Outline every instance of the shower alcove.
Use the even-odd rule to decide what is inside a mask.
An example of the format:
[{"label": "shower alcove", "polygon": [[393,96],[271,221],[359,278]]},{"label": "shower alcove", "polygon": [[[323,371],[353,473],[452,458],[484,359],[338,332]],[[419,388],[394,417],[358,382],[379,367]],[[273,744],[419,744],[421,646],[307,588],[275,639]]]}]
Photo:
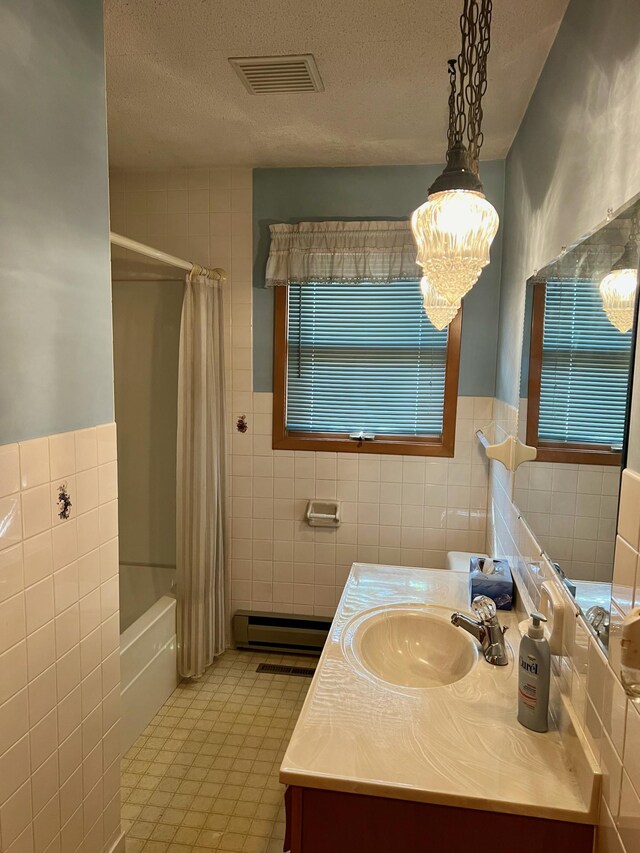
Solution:
[{"label": "shower alcove", "polygon": [[[155,252],[162,261],[118,244],[117,235],[112,235],[112,291],[115,397],[119,468],[118,480],[119,494],[122,722],[122,752],[128,749],[178,684],[177,664],[175,577],[176,571],[176,455],[179,340],[185,269],[191,265]],[[138,245],[125,239],[123,243]]]}]

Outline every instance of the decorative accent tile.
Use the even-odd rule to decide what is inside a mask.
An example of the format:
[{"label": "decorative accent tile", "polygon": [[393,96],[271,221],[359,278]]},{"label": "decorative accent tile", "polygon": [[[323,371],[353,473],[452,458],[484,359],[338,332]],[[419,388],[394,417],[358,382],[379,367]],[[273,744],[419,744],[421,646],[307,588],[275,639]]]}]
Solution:
[{"label": "decorative accent tile", "polygon": [[[119,658],[117,524],[117,480],[114,424],[0,447],[0,725],[0,848],[8,853],[74,851],[80,847],[98,853],[114,841],[119,831],[118,780],[111,769],[109,799],[104,801],[102,787],[103,701],[113,722],[119,715]],[[111,733],[108,742],[111,768],[117,767],[119,745]],[[102,572],[104,576],[104,620],[101,607]],[[60,504],[60,486],[68,498]],[[110,662],[103,676],[103,659]]]}]

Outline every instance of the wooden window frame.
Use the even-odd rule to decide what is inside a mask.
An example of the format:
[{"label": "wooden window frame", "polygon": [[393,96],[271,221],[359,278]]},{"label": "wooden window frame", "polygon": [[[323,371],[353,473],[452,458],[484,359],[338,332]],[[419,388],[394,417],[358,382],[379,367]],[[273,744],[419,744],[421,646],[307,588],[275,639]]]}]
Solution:
[{"label": "wooden window frame", "polygon": [[288,352],[287,325],[288,287],[280,286],[275,288],[274,341],[274,379],[272,447],[276,450],[293,450],[448,457],[454,457],[462,318],[462,308],[449,326],[446,352],[444,398],[443,427],[441,436],[428,436],[386,435],[382,438],[371,441],[356,441],[349,439],[348,434],[289,432],[286,427],[286,405]]},{"label": "wooden window frame", "polygon": [[623,454],[616,451],[604,450],[601,444],[555,442],[540,440],[538,436],[543,348],[544,322],[546,282],[538,282],[533,285],[532,319],[530,345],[526,437],[526,444],[537,448],[536,461],[615,466],[620,467]]}]

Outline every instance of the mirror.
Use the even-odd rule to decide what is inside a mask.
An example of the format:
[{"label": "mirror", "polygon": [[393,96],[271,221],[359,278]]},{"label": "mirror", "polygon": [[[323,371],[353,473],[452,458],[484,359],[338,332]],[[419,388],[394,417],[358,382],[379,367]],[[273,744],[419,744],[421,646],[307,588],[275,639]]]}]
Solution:
[{"label": "mirror", "polygon": [[549,558],[553,562],[604,646],[607,642],[620,478],[624,463],[632,366],[635,341],[633,330],[638,288],[638,232],[640,202],[635,202],[611,221],[543,269],[527,284],[518,425],[519,440],[537,448],[537,460],[520,465],[514,477],[514,503]]}]

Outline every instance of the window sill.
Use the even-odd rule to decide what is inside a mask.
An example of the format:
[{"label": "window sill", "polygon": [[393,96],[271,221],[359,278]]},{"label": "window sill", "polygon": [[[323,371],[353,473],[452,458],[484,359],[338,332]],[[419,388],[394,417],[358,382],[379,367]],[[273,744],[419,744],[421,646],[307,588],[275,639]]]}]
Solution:
[{"label": "window sill", "polygon": [[621,467],[621,453],[594,448],[587,445],[571,447],[537,444],[537,455],[534,461],[539,462],[571,463],[585,465],[599,465]]},{"label": "window sill", "polygon": [[428,456],[450,458],[454,456],[454,437],[447,443],[440,437],[424,438],[412,440],[405,437],[396,438],[387,436],[371,441],[352,440],[339,435],[301,434],[287,434],[281,437],[273,436],[272,446],[274,450],[296,450],[347,453],[364,453],[380,455]]}]

